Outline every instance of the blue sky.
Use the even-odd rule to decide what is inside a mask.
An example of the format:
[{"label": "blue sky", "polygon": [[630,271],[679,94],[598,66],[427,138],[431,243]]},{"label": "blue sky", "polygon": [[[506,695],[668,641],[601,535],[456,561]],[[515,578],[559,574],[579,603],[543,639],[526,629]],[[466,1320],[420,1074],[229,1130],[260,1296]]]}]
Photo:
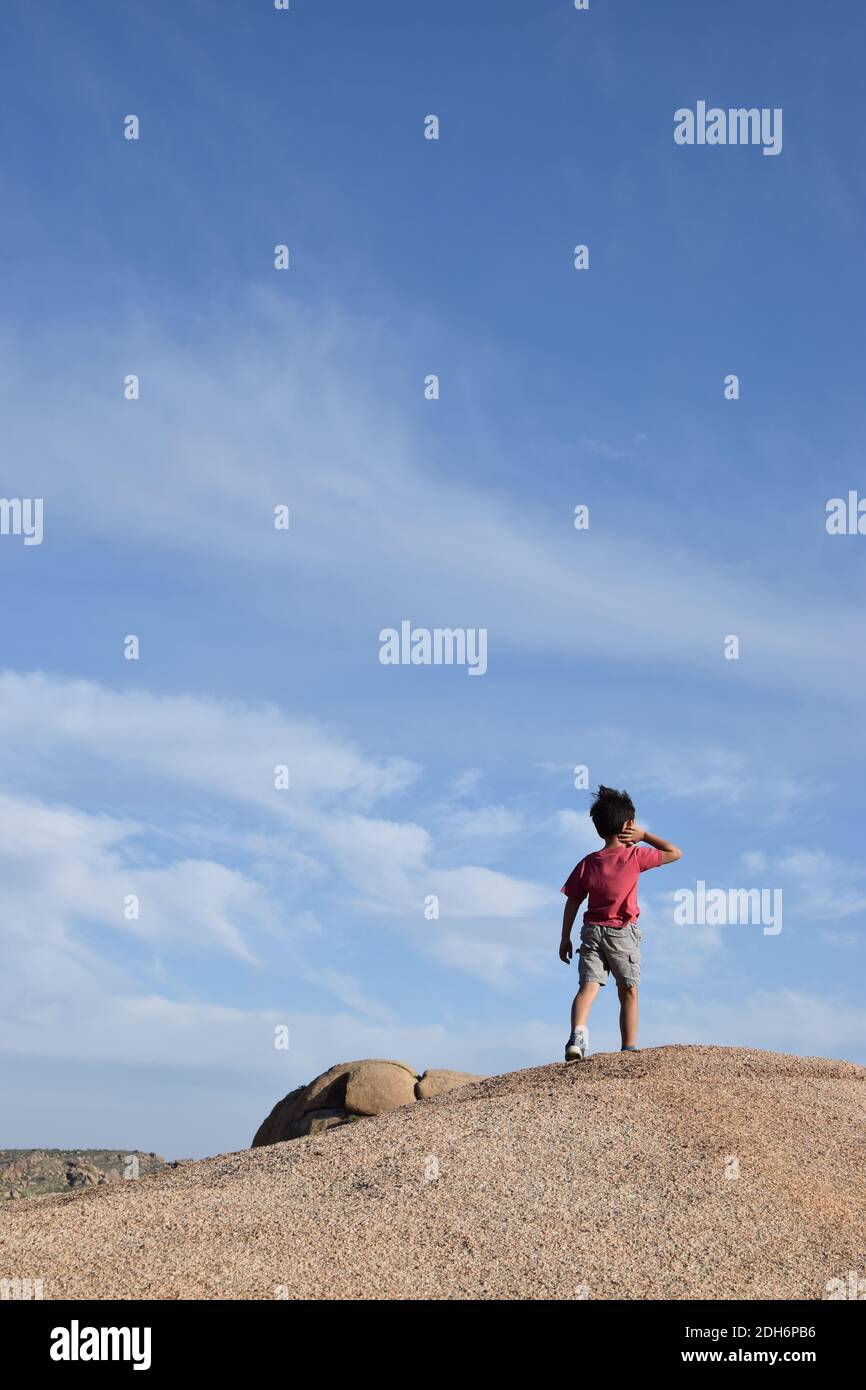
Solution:
[{"label": "blue sky", "polygon": [[[857,6],[592,2],[585,14],[564,0],[419,6],[297,0],[282,14],[267,0],[60,4],[5,7],[0,242],[4,497],[44,497],[44,543],[1,536],[3,971],[1,986],[5,1146],[128,1146],[188,1157],[243,1147],[279,1095],[339,1060],[371,1055],[493,1073],[559,1058],[576,974],[557,961],[562,881],[595,840],[572,769],[632,792],[644,823],[684,847],[684,860],[641,880],[645,953],[641,1043],[714,1042],[866,1060],[862,978],[866,868],[861,851],[864,537],[826,534],[826,501],[866,487],[863,470],[864,143],[859,108],[866,19]],[[676,146],[673,111],[696,104],[783,108],[783,151]],[[378,633],[403,621],[488,630],[488,670],[380,665]],[[673,893],[696,884],[783,890],[784,928],[676,926]],[[603,996],[593,1016],[593,1049],[617,1047],[615,999]],[[590,270],[573,270],[575,244],[590,246]],[[141,399],[123,399],[126,374],[140,375]],[[726,374],[740,376],[740,400],[723,399]],[[289,532],[273,529],[278,503],[291,507]],[[290,246],[290,270],[272,268],[278,243]],[[125,635],[140,637],[140,660],[124,660]],[[573,529],[575,505],[590,507],[590,529]],[[140,896],[140,920],[124,920],[126,895]],[[139,141],[122,138],[128,113],[141,120]],[[424,399],[427,374],[440,375],[440,400]],[[739,635],[740,660],[724,660],[723,640]],[[273,767],[285,763],[292,786],[274,790]],[[422,138],[429,113],[442,123],[438,142]],[[440,919],[424,919],[426,895],[439,895]],[[279,1024],[290,1027],[289,1051],[272,1046]]]}]

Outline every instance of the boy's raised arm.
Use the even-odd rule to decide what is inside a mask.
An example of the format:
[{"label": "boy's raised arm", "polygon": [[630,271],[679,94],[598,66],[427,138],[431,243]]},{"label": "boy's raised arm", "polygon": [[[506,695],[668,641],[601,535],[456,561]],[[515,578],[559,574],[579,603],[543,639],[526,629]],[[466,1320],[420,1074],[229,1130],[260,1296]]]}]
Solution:
[{"label": "boy's raised arm", "polygon": [[682,856],[682,851],[675,845],[657,836],[652,835],[643,828],[631,822],[626,825],[618,837],[621,843],[628,844],[636,844],[642,841],[661,852],[661,864],[665,864],[678,861]]}]

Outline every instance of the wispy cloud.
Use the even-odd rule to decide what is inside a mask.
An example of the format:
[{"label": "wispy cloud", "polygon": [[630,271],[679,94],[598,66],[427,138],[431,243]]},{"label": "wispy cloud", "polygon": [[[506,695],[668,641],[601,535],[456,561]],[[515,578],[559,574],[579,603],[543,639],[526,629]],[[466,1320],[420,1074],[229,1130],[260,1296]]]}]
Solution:
[{"label": "wispy cloud", "polygon": [[[398,410],[380,384],[395,368],[374,326],[328,311],[288,310],[282,298],[258,292],[237,313],[216,316],[202,342],[187,348],[144,319],[108,339],[99,325],[78,325],[69,344],[56,327],[51,343],[8,338],[0,349],[8,395],[3,404],[10,458],[17,459],[28,496],[37,485],[56,528],[202,555],[248,568],[303,575],[310,581],[309,612],[316,613],[318,591],[332,629],[364,623],[372,633],[410,613],[419,621],[459,612],[465,626],[482,625],[490,630],[490,662],[507,651],[584,654],[651,663],[671,673],[684,667],[721,681],[816,691],[835,701],[859,696],[866,667],[857,607],[746,581],[692,547],[673,554],[645,531],[600,525],[577,537],[564,511],[561,522],[468,485],[433,475],[407,413]],[[106,409],[103,382],[115,372],[119,356],[136,363],[158,412],[121,400]],[[62,443],[41,407],[45,372],[58,353],[63,356],[62,400],[54,399],[54,414],[65,421]],[[294,520],[289,534],[273,531],[273,507],[289,503]],[[733,630],[743,643],[740,662],[723,661],[722,639]],[[575,630],[575,610],[593,612],[594,621]],[[126,461],[121,488],[115,463],[120,440]],[[153,506],[155,497],[171,497],[171,508]],[[378,386],[370,382],[370,357],[375,358]]]},{"label": "wispy cloud", "polygon": [[846,1001],[791,988],[752,991],[738,999],[728,1001],[685,995],[654,1000],[654,1017],[646,1031],[647,1045],[662,1043],[709,1043],[724,1046],[760,1047],[796,1054],[848,1058],[862,1055],[866,1046],[866,1017],[861,1009]]},{"label": "wispy cloud", "polygon": [[[21,920],[55,919],[70,933],[79,922],[99,922],[165,949],[191,940],[255,961],[265,936],[277,930],[306,936],[303,901],[285,900],[285,870],[301,885],[326,884],[344,902],[402,930],[415,949],[470,969],[490,920],[526,923],[551,910],[553,890],[476,862],[454,864],[455,851],[468,852],[520,831],[520,817],[503,807],[457,810],[448,822],[448,860],[443,862],[433,832],[420,823],[371,815],[372,803],[397,798],[422,775],[420,767],[397,758],[373,759],[315,721],[290,719],[275,708],[187,696],[155,696],[143,691],[119,693],[94,683],[8,674],[0,678],[0,712],[10,736],[0,760],[19,792],[3,803],[8,831],[4,852],[8,882],[19,885]],[[112,819],[73,807],[46,808],[28,799],[50,765],[63,766],[80,795],[93,800],[92,786],[109,785],[119,811]],[[460,922],[461,951],[444,952],[445,923]],[[288,791],[274,789],[274,767],[278,762],[291,770]],[[128,895],[140,898],[140,915],[127,922],[123,906]],[[440,926],[434,931],[424,911],[431,897],[437,899]],[[218,861],[214,850],[243,865],[237,868]],[[261,829],[249,829],[249,811],[255,810]],[[144,804],[152,806],[152,823],[140,814]],[[198,849],[199,837],[212,851],[206,858]]]}]

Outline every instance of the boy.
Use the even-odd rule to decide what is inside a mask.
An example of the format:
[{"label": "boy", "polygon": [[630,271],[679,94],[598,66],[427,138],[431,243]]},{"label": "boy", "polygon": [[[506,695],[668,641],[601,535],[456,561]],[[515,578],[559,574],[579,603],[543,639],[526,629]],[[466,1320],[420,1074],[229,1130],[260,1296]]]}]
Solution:
[{"label": "boy", "polygon": [[[638,925],[637,881],[642,871],[681,859],[681,849],[635,825],[635,808],[628,793],[600,786],[590,813],[596,831],[605,842],[605,848],[587,855],[575,868],[561,890],[566,895],[559,955],[564,964],[570,964],[572,956],[571,931],[580,904],[588,898],[579,951],[579,991],[572,1004],[572,1032],[565,1049],[565,1061],[584,1059],[588,1045],[588,1020],[592,1005],[609,972],[614,974],[619,996],[622,1051],[637,1050],[638,1005],[637,988],[640,976],[640,932]],[[643,840],[650,848],[638,847]]]}]

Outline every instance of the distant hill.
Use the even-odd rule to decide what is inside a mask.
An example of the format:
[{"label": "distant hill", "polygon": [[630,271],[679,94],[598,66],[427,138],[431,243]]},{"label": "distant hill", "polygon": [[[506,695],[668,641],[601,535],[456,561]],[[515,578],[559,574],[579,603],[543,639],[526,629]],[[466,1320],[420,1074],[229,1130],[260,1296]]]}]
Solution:
[{"label": "distant hill", "polygon": [[251,1150],[167,1166],[140,1181],[105,1183],[95,1189],[0,1205],[0,1233],[5,1271],[45,1281],[45,1299],[553,1299],[558,1300],[691,1299],[822,1300],[840,1297],[866,1270],[866,1129],[866,1069],[851,1063],[726,1047],[674,1046],[595,1055],[584,1062],[543,1066],[467,1084],[429,1099],[411,1099],[383,1113]]},{"label": "distant hill", "polygon": [[165,1160],[157,1154],[138,1151],[29,1149],[0,1149],[0,1200],[12,1200],[78,1190],[115,1183],[157,1172],[166,1166]]}]

